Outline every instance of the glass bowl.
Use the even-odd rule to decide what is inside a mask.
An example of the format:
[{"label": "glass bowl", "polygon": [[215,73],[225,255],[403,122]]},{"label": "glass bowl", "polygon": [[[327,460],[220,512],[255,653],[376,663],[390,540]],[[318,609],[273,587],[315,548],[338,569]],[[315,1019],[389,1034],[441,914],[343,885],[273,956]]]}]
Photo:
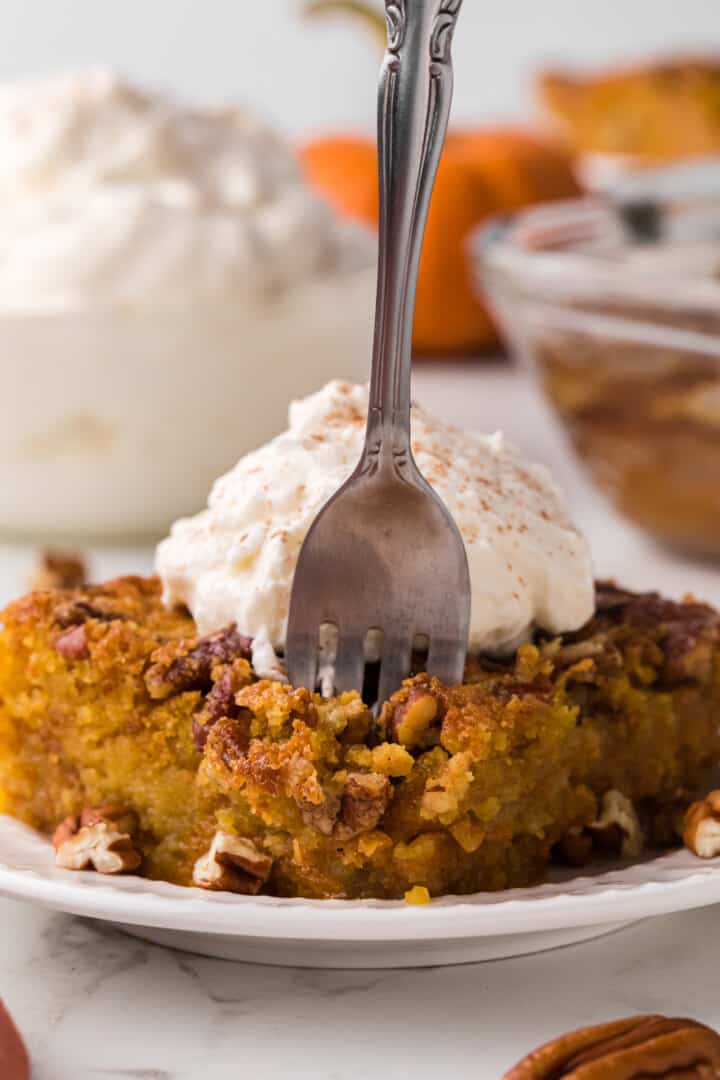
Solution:
[{"label": "glass bowl", "polygon": [[[647,230],[648,215],[641,213],[633,225],[608,201],[586,199],[536,208],[489,226],[473,237],[472,249],[477,275],[512,351],[536,370],[545,393],[593,478],[625,516],[667,544],[698,554],[720,557],[720,208],[675,207],[662,230]],[[639,235],[652,233],[654,242],[640,242]]]}]

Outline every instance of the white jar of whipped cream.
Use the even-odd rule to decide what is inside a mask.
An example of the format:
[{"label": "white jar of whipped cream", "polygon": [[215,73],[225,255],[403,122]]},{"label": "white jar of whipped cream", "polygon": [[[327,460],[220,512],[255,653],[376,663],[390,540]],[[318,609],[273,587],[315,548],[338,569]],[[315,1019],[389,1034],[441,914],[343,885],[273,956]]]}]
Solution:
[{"label": "white jar of whipped cream", "polygon": [[288,400],[313,390],[333,376],[364,380],[369,366],[375,270],[374,240],[339,220],[305,185],[290,147],[238,108],[196,112],[134,90],[103,71],[0,87],[0,213],[3,219],[0,261],[0,346],[6,389],[0,400],[0,534],[48,539],[138,539],[162,534],[173,519],[202,507],[213,479],[284,427]]}]

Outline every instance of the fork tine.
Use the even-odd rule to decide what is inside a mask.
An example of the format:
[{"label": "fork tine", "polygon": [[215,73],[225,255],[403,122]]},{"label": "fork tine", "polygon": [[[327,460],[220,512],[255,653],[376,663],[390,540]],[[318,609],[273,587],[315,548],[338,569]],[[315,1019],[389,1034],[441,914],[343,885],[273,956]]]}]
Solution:
[{"label": "fork tine", "polygon": [[378,701],[379,706],[390,697],[392,693],[399,689],[403,680],[409,676],[411,665],[412,638],[409,634],[405,639],[396,638],[391,640],[386,638],[381,661]]},{"label": "fork tine", "polygon": [[345,634],[341,631],[336,655],[334,680],[336,694],[351,690],[362,691],[365,665],[364,646],[364,639],[353,634]]},{"label": "fork tine", "polygon": [[463,682],[466,649],[464,641],[461,643],[441,634],[431,636],[427,664],[428,674],[435,676],[447,685],[457,685]]},{"label": "fork tine", "polygon": [[304,687],[314,692],[316,686],[318,670],[318,637],[303,631],[297,631],[290,627],[286,647],[286,655],[288,674],[291,684],[296,687]]}]

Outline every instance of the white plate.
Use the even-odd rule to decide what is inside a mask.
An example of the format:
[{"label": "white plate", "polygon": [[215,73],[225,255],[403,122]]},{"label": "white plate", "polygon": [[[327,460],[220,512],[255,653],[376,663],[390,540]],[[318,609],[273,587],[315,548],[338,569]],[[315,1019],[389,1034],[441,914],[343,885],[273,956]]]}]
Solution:
[{"label": "white plate", "polygon": [[404,967],[461,963],[524,954],[595,937],[637,919],[720,903],[720,861],[702,862],[685,850],[648,861],[526,889],[437,900],[424,907],[410,907],[398,901],[312,901],[262,897],[250,898],[187,889],[132,876],[111,878],[91,873],[74,873],[56,869],[47,840],[8,817],[0,816],[0,895],[36,902],[52,909],[106,921],[148,940],[206,955],[280,965],[347,968]]}]

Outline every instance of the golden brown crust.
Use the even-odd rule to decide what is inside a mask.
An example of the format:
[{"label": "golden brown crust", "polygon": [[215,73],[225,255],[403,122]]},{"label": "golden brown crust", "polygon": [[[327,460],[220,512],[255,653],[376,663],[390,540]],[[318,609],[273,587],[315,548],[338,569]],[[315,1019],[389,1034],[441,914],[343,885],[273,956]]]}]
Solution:
[{"label": "golden brown crust", "polygon": [[[552,849],[597,823],[602,797],[612,790],[635,803],[641,816],[652,802],[654,814],[672,806],[720,757],[720,633],[717,614],[703,604],[672,604],[653,594],[633,595],[606,584],[598,588],[598,614],[583,630],[554,641],[542,636],[502,663],[473,657],[463,686],[449,688],[421,673],[402,686],[375,719],[355,692],[327,701],[307,690],[255,679],[247,659],[248,643],[232,628],[202,640],[188,614],[164,610],[157,581],[126,577],[102,587],[31,595],[8,607],[0,640],[0,805],[49,833],[67,816],[104,803],[130,807],[138,817],[138,848],[147,874],[187,884],[218,831],[250,842],[273,866],[258,888],[285,895],[401,897],[418,884],[435,894],[526,885],[544,874]],[[83,648],[57,646],[70,633]]]}]

